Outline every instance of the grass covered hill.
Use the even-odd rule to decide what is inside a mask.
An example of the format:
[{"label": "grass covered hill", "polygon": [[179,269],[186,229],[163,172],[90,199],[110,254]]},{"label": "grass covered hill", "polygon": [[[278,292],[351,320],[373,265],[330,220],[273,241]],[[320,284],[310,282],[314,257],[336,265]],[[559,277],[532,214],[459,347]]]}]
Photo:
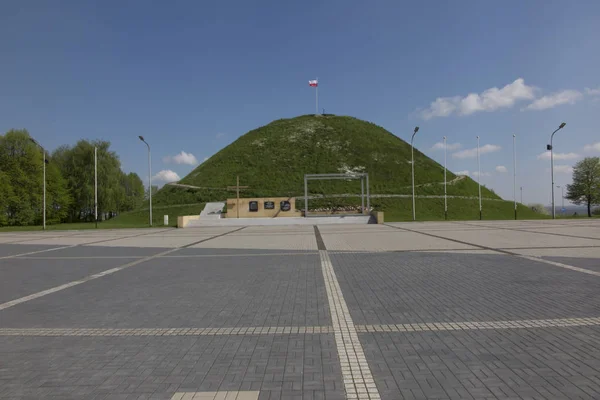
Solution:
[{"label": "grass covered hill", "polygon": [[[303,183],[304,174],[317,173],[369,172],[371,194],[411,194],[411,145],[379,126],[352,117],[328,115],[322,116],[306,115],[288,119],[280,119],[245,134],[201,164],[178,183],[190,187],[167,185],[155,195],[156,204],[183,204],[219,200],[235,196],[234,192],[224,190],[229,185],[235,185],[236,176],[240,176],[240,184],[251,187],[243,192],[243,197],[258,196],[300,196],[304,194]],[[415,149],[415,179],[417,195],[443,195],[443,166]],[[360,183],[356,181],[312,181],[309,186],[311,194],[333,194],[360,193]],[[448,170],[447,180],[454,182],[448,186],[448,195],[477,196],[477,183],[468,177],[457,177]],[[497,195],[483,187],[483,197],[498,199]]]}]

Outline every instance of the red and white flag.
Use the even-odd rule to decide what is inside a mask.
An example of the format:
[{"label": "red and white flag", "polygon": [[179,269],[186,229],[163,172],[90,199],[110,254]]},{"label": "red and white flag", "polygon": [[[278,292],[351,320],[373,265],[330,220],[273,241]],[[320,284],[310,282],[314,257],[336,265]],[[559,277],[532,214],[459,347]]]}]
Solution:
[{"label": "red and white flag", "polygon": [[318,81],[316,80],[309,80],[309,86],[313,87],[317,87],[318,85]]}]

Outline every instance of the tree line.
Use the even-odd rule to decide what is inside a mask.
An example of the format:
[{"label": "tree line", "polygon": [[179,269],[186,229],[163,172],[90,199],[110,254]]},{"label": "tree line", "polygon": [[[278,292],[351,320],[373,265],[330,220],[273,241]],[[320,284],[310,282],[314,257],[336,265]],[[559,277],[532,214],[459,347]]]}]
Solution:
[{"label": "tree line", "polygon": [[42,151],[26,130],[11,130],[0,136],[0,226],[34,225],[42,223],[43,195],[43,163],[46,162],[46,220],[48,224],[67,222],[94,221],[94,148],[97,147],[98,169],[98,211],[99,219],[109,218],[121,212],[131,210],[140,206],[145,199],[145,189],[142,181],[136,173],[123,173],[118,155],[110,149],[110,142],[99,140],[80,140],[73,146],[63,145],[49,154]]},{"label": "tree line", "polygon": [[[575,164],[573,171],[572,183],[567,185],[567,193],[565,197],[573,203],[579,205],[586,205],[588,217],[592,217],[592,207],[595,205],[600,205],[600,157],[588,157]],[[598,209],[593,212],[598,214]]]}]

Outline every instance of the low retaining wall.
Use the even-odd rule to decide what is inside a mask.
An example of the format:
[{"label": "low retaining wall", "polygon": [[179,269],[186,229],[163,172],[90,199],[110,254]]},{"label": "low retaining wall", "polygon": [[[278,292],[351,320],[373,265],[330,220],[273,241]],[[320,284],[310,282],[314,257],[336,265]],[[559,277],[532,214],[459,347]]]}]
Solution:
[{"label": "low retaining wall", "polygon": [[384,212],[380,211],[372,211],[371,214],[372,218],[373,216],[377,224],[383,224],[384,222]]},{"label": "low retaining wall", "polygon": [[190,217],[178,217],[178,228],[189,228],[213,226],[242,226],[265,225],[313,225],[336,224],[370,224],[374,217],[369,215],[363,216],[329,217],[310,217],[306,218],[302,217],[278,218],[238,218],[209,219],[197,218],[196,216]]},{"label": "low retaining wall", "polygon": [[188,226],[191,221],[195,221],[200,219],[200,215],[196,215],[192,216],[178,216],[177,221],[177,228],[184,228]]}]

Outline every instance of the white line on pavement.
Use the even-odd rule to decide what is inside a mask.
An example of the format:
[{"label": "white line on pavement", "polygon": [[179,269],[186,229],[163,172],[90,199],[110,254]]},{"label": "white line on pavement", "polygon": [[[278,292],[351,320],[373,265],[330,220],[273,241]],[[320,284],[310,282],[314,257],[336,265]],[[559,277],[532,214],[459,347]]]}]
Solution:
[{"label": "white line on pavement", "polygon": [[0,328],[0,336],[204,336],[227,335],[283,335],[306,334],[326,334],[332,332],[332,328],[328,326],[253,326],[249,327],[210,328],[192,328],[188,327],[176,328],[60,328]]},{"label": "white line on pavement", "polygon": [[328,299],[337,349],[340,361],[346,395],[348,399],[370,400],[381,399],[374,381],[354,324],[340,287],[327,250],[320,250],[321,265]]},{"label": "white line on pavement", "polygon": [[411,332],[469,330],[484,330],[540,328],[567,327],[590,326],[596,326],[600,325],[600,317],[593,317],[583,318],[571,318],[528,320],[481,321],[434,322],[427,322],[400,324],[356,325],[357,332],[381,333],[384,332]]},{"label": "white line on pavement", "polygon": [[2,259],[7,259],[14,258],[22,256],[31,255],[46,252],[58,250],[63,249],[70,248],[78,246],[79,245],[68,245],[70,246],[65,246],[54,248],[47,249],[36,251],[29,252],[12,255],[0,257],[0,261]]},{"label": "white line on pavement", "polygon": [[[243,227],[206,239],[203,239],[199,241],[190,243],[186,245],[168,250],[143,258],[131,262],[118,267],[114,268],[74,281],[61,285],[20,298],[0,304],[0,311],[28,301],[78,285],[122,270],[141,263],[160,257],[205,241],[224,236],[230,233],[236,232],[245,228]],[[136,235],[130,237],[140,236],[142,235]],[[76,246],[68,246],[72,248]]]},{"label": "white line on pavement", "polygon": [[600,276],[600,272],[592,270],[577,267],[545,259],[539,257],[522,255],[516,255],[518,257],[533,261],[540,262],[559,267],[596,276]]},{"label": "white line on pavement", "polygon": [[143,258],[148,256],[131,255],[133,256],[54,256],[56,257],[50,256],[22,256],[18,259],[41,260],[76,260],[99,259],[130,259]]},{"label": "white line on pavement", "polygon": [[107,270],[90,276],[45,290],[20,298],[4,303],[0,304],[0,311],[14,306],[31,300],[75,286],[86,282],[92,280],[111,274],[141,263],[170,253],[179,250],[179,248],[174,248],[151,256],[136,260],[118,267]]}]

